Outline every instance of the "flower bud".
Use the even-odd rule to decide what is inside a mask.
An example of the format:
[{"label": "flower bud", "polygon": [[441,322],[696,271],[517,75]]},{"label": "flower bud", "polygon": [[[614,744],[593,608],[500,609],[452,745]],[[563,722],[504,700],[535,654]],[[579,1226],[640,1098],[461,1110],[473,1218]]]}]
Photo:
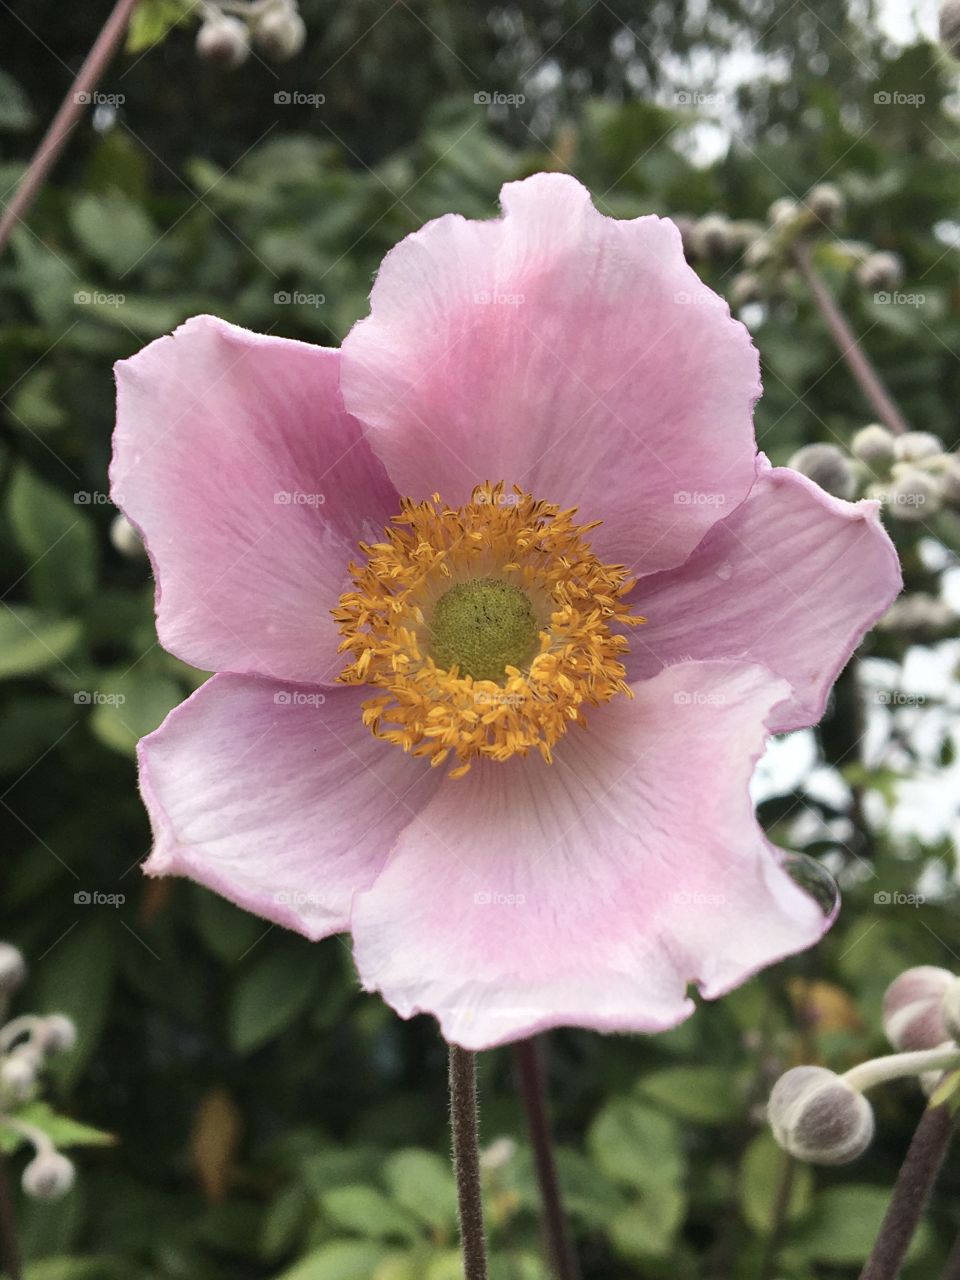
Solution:
[{"label": "flower bud", "polygon": [[884,995],[882,1012],[884,1031],[893,1048],[902,1052],[936,1048],[950,1038],[943,1019],[941,1005],[946,993],[956,980],[950,971],[936,966],[916,966],[899,975],[889,986]]},{"label": "flower bud", "polygon": [[267,56],[276,61],[287,61],[302,50],[306,38],[306,25],[292,0],[277,0],[255,22],[253,30],[254,40]]},{"label": "flower bud", "polygon": [[902,596],[893,603],[877,624],[880,630],[895,633],[932,635],[953,626],[956,621],[956,614],[947,602],[925,593],[917,592]]},{"label": "flower bud", "polygon": [[30,1097],[37,1080],[37,1058],[29,1047],[25,1045],[16,1049],[0,1062],[0,1093],[13,1102],[18,1103],[25,1101]]},{"label": "flower bud", "polygon": [[903,521],[917,523],[929,518],[938,510],[941,503],[941,491],[939,483],[933,476],[915,469],[909,469],[895,477],[886,492],[886,506],[890,514]]},{"label": "flower bud", "polygon": [[491,1171],[500,1169],[509,1164],[516,1154],[518,1149],[516,1141],[508,1136],[502,1136],[497,1138],[486,1148],[479,1155],[480,1164],[483,1169]]},{"label": "flower bud", "polygon": [[743,255],[744,265],[753,268],[761,267],[770,261],[774,253],[774,246],[769,236],[763,234],[751,242],[746,248]]},{"label": "flower bud", "polygon": [[960,457],[952,454],[945,457],[945,464],[940,475],[941,488],[943,500],[954,507],[960,507]]},{"label": "flower bud", "polygon": [[944,450],[943,442],[935,435],[929,432],[911,431],[905,433],[895,440],[895,453],[898,460],[905,461],[918,461],[942,454]]},{"label": "flower bud", "polygon": [[872,424],[863,428],[855,434],[851,443],[851,451],[853,455],[873,469],[885,469],[891,465],[895,457],[895,437],[888,429],[879,424]]},{"label": "flower bud", "polygon": [[197,32],[196,50],[199,57],[229,70],[237,69],[249,56],[249,32],[244,22],[239,18],[217,12],[205,20]]},{"label": "flower bud", "polygon": [[707,214],[695,224],[692,237],[692,243],[696,253],[704,257],[721,257],[731,253],[732,241],[728,219],[723,214]]},{"label": "flower bud", "polygon": [[795,220],[801,210],[797,201],[789,197],[784,197],[776,200],[769,207],[767,216],[771,224],[777,227],[783,227]]},{"label": "flower bud", "polygon": [[887,252],[876,252],[870,254],[857,268],[857,279],[864,288],[871,291],[893,290],[902,281],[903,271],[901,261],[897,255]]},{"label": "flower bud", "polygon": [[794,454],[787,464],[815,482],[828,493],[844,499],[852,498],[856,490],[856,479],[848,458],[837,446],[826,443],[815,443],[803,447]]},{"label": "flower bud", "polygon": [[730,295],[732,304],[737,307],[759,300],[763,295],[762,283],[757,275],[751,272],[741,272],[736,275],[732,282]]},{"label": "flower bud", "polygon": [[109,532],[110,540],[115,550],[125,557],[131,559],[140,559],[146,554],[143,542],[138,532],[127,518],[122,513],[118,513],[112,521]]},{"label": "flower bud", "polygon": [[26,975],[26,964],[20,951],[10,943],[0,942],[0,995],[7,995],[17,990],[22,983]]},{"label": "flower bud", "polygon": [[939,21],[939,29],[940,39],[949,54],[955,58],[960,58],[960,0],[944,0],[940,8]]},{"label": "flower bud", "polygon": [[834,226],[842,217],[845,206],[844,198],[838,187],[829,183],[824,183],[816,186],[808,193],[805,202],[810,211],[823,223],[828,226]]},{"label": "flower bud", "polygon": [[960,977],[952,976],[952,980],[944,993],[941,1003],[941,1014],[948,1038],[960,1042]]},{"label": "flower bud", "polygon": [[799,1160],[822,1165],[842,1165],[856,1159],[868,1146],[874,1134],[874,1114],[866,1098],[833,1072],[821,1067],[801,1066],[788,1071],[775,1083],[768,1105],[768,1117],[775,1139],[782,1148]]},{"label": "flower bud", "polygon": [[76,1026],[72,1019],[62,1014],[51,1014],[42,1019],[36,1032],[37,1045],[41,1052],[47,1054],[56,1054],[69,1052],[76,1045],[77,1033]]},{"label": "flower bud", "polygon": [[25,1168],[22,1178],[23,1191],[29,1196],[45,1200],[52,1200],[60,1198],[70,1190],[75,1178],[75,1169],[73,1163],[59,1152],[53,1151],[44,1151],[37,1155]]}]

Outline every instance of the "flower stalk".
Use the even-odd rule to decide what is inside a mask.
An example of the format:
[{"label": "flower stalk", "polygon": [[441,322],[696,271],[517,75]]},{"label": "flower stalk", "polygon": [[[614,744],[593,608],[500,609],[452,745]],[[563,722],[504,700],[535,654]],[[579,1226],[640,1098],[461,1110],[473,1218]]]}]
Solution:
[{"label": "flower stalk", "polygon": [[127,28],[136,0],[118,0],[69,89],[0,220],[0,254],[6,246],[14,228],[28,212],[107,67],[112,60]]},{"label": "flower stalk", "polygon": [[891,1080],[924,1074],[928,1072],[945,1071],[960,1067],[960,1047],[951,1042],[934,1049],[895,1054],[867,1061],[852,1068],[841,1077],[849,1086],[861,1093],[877,1085]]},{"label": "flower stalk", "polygon": [[793,246],[792,257],[845,362],[879,420],[894,434],[900,435],[910,431],[909,425],[889,393],[831,292],[818,274],[812,262],[809,245],[804,240],[798,240]]},{"label": "flower stalk", "polygon": [[456,1045],[449,1045],[449,1078],[452,1142],[465,1280],[487,1280],[488,1274],[480,1174],[478,1116],[475,1054]]},{"label": "flower stalk", "polygon": [[945,1156],[954,1127],[948,1104],[927,1108],[915,1132],[898,1175],[886,1213],[872,1251],[860,1275],[860,1280],[897,1280],[911,1241],[928,1202]]},{"label": "flower stalk", "polygon": [[521,1100],[524,1108],[535,1164],[542,1202],[542,1225],[552,1270],[556,1280],[579,1280],[579,1268],[566,1217],[564,1213],[545,1098],[543,1056],[538,1038],[533,1037],[516,1043],[514,1049]]}]

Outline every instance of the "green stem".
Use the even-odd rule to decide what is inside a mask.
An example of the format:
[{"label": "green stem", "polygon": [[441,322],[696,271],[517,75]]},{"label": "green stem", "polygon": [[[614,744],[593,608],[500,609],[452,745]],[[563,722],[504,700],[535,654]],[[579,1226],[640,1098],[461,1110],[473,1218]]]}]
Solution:
[{"label": "green stem", "polygon": [[480,1175],[478,1119],[475,1054],[452,1044],[449,1050],[449,1080],[453,1157],[457,1188],[461,1243],[463,1255],[465,1280],[487,1280],[487,1262]]},{"label": "green stem", "polygon": [[11,1280],[21,1280],[22,1274],[13,1203],[13,1197],[6,1160],[0,1155],[0,1271]]}]

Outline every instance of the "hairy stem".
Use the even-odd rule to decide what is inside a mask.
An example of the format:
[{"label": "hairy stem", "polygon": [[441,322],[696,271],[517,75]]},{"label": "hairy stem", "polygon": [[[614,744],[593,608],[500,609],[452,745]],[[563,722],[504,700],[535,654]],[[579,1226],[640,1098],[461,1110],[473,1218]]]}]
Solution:
[{"label": "hairy stem", "polygon": [[22,1274],[13,1204],[13,1197],[6,1160],[0,1155],[0,1272],[11,1280],[21,1280]]},{"label": "hairy stem", "polygon": [[541,1045],[536,1036],[515,1044],[514,1051],[521,1099],[525,1113],[541,1195],[543,1228],[552,1270],[556,1280],[579,1280],[579,1269],[567,1221],[563,1209],[546,1103],[546,1095]]},{"label": "hairy stem", "polygon": [[12,198],[0,218],[0,254],[6,246],[14,228],[22,220],[34,201],[103,74],[113,57],[125,31],[136,0],[116,0],[114,7],[82,65],[33,157]]},{"label": "hairy stem", "polygon": [[845,362],[879,420],[894,434],[903,434],[911,429],[883,383],[835,299],[816,271],[811,258],[809,245],[801,240],[793,247],[793,258]]},{"label": "hairy stem", "polygon": [[759,1280],[768,1280],[773,1271],[785,1227],[794,1181],[796,1162],[788,1153],[783,1151],[770,1229],[765,1241],[759,1272]]},{"label": "hairy stem", "polygon": [[475,1054],[452,1044],[449,1049],[449,1079],[453,1157],[457,1188],[461,1242],[463,1255],[465,1280],[487,1280],[486,1248],[480,1176],[478,1119]]},{"label": "hairy stem", "polygon": [[942,1164],[953,1130],[953,1121],[947,1105],[927,1108],[915,1132],[900,1169],[884,1219],[870,1256],[861,1273],[860,1280],[897,1280],[909,1246],[926,1206]]}]

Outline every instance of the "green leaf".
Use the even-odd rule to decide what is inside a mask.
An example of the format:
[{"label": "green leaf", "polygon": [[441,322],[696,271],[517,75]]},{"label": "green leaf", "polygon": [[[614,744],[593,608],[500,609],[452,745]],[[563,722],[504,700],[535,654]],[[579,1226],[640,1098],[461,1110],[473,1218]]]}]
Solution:
[{"label": "green leaf", "polygon": [[642,1104],[622,1097],[609,1103],[594,1120],[588,1133],[588,1145],[595,1162],[606,1175],[615,1180],[639,1188],[649,1188],[678,1182],[684,1173],[684,1164],[677,1128],[670,1118]]},{"label": "green leaf", "polygon": [[[46,1134],[58,1148],[78,1146],[101,1146],[114,1144],[117,1140],[113,1135],[54,1112],[47,1102],[36,1101],[11,1112],[11,1118],[33,1126]],[[8,1153],[16,1149],[26,1140],[17,1132],[3,1127],[3,1117],[0,1115],[0,1149]]]},{"label": "green leaf", "polygon": [[669,1252],[686,1212],[686,1196],[680,1188],[672,1186],[649,1187],[640,1199],[619,1211],[609,1222],[610,1236],[616,1248],[627,1257],[638,1258],[663,1255]]},{"label": "green leaf", "polygon": [[25,1280],[134,1280],[142,1274],[139,1269],[132,1270],[130,1259],[60,1256],[44,1258],[28,1263],[25,1270]]},{"label": "green leaf", "polygon": [[168,713],[183,700],[183,691],[175,681],[144,665],[119,673],[102,673],[97,680],[98,688],[82,691],[74,696],[92,705],[91,728],[96,737],[107,746],[125,755],[134,756],[138,740],[159,726]]},{"label": "green leaf", "polygon": [[428,1226],[443,1233],[455,1229],[457,1220],[456,1188],[451,1170],[447,1163],[434,1153],[417,1149],[407,1149],[393,1154],[384,1165],[383,1177],[394,1200]]},{"label": "green leaf", "polygon": [[34,121],[34,113],[22,88],[7,72],[0,69],[0,130],[8,132],[19,132],[32,128]]},{"label": "green leaf", "polygon": [[399,1239],[414,1243],[419,1234],[416,1226],[409,1216],[373,1187],[356,1185],[333,1188],[322,1196],[323,1207],[336,1227],[375,1240]]},{"label": "green leaf", "polygon": [[[33,1009],[41,1013],[63,1012],[73,1019],[77,1028],[77,1042],[74,1048],[51,1063],[51,1069],[68,1087],[79,1076],[96,1047],[106,1018],[114,978],[117,951],[115,930],[122,931],[117,923],[100,914],[75,924],[55,943],[39,963],[31,984]],[[63,892],[68,894],[75,890],[96,888],[71,878],[63,886]],[[112,908],[80,905],[77,912],[109,912]]]},{"label": "green leaf", "polygon": [[63,661],[76,647],[82,636],[82,627],[78,621],[66,619],[53,619],[46,617],[37,610],[24,606],[11,607],[4,604],[0,611],[0,679],[36,673]]},{"label": "green leaf", "polygon": [[[890,1199],[890,1189],[860,1184],[851,1184],[828,1189],[816,1195],[809,1220],[792,1239],[792,1243],[813,1261],[843,1265],[857,1264],[866,1259],[873,1245]],[[922,1222],[913,1239],[908,1257],[929,1247],[931,1239],[929,1225]]]},{"label": "green leaf", "polygon": [[[772,1232],[785,1162],[788,1158],[767,1130],[757,1135],[748,1146],[740,1169],[739,1188],[739,1200],[744,1219],[758,1235],[767,1236]],[[808,1212],[812,1201],[814,1180],[810,1166],[794,1161],[785,1219],[791,1221],[801,1218]]]},{"label": "green leaf", "polygon": [[952,1071],[941,1082],[931,1096],[929,1102],[929,1107],[935,1107],[946,1103],[950,1103],[951,1114],[955,1114],[960,1106],[960,1071]]},{"label": "green leaf", "polygon": [[734,1121],[742,1115],[743,1105],[738,1076],[732,1071],[720,1067],[675,1065],[646,1075],[638,1082],[638,1091],[646,1098],[661,1105],[679,1117],[704,1124],[716,1124]]},{"label": "green leaf", "polygon": [[186,21],[194,5],[188,0],[140,0],[133,13],[128,29],[125,52],[133,54],[141,52],[162,40],[172,28]]},{"label": "green leaf", "polygon": [[16,472],[10,486],[8,510],[15,537],[27,561],[26,580],[32,593],[39,602],[60,611],[67,612],[93,592],[96,582],[97,552],[95,535],[82,502],[72,502],[25,467],[21,467]]},{"label": "green leaf", "polygon": [[370,1280],[371,1274],[387,1255],[384,1247],[365,1241],[339,1241],[324,1246],[309,1254],[292,1268],[282,1273],[276,1280]]},{"label": "green leaf", "polygon": [[159,238],[159,232],[141,206],[117,189],[105,195],[87,194],[74,201],[70,209],[70,223],[75,236],[86,253],[111,273],[111,284],[122,290],[121,277],[134,268],[149,252]]},{"label": "green leaf", "polygon": [[305,967],[302,952],[285,948],[277,950],[269,950],[257,957],[240,977],[234,989],[230,1011],[230,1031],[233,1047],[241,1054],[249,1053],[261,1047],[288,1027],[308,1006],[315,997],[317,982],[317,972]]}]

